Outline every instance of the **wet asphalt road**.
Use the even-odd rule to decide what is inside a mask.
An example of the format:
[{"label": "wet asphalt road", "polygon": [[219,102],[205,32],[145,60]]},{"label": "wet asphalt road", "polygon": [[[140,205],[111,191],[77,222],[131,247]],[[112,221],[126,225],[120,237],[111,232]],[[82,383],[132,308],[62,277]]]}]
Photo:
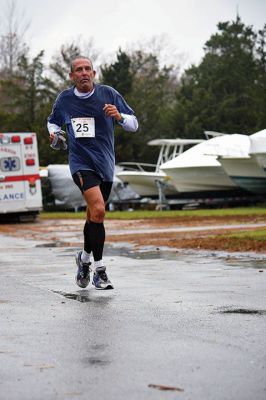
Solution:
[{"label": "wet asphalt road", "polygon": [[265,282],[266,272],[266,257],[255,259],[252,255],[238,258],[207,253],[180,252],[176,253],[157,252],[137,253],[125,249],[109,250],[104,258],[116,290],[96,291],[91,285],[85,290],[80,290],[74,283],[75,266],[74,261],[75,248],[45,247],[40,243],[4,236],[0,236],[0,307],[1,315],[0,338],[0,400],[108,399],[123,400],[169,399],[232,400],[264,400],[266,396],[266,352],[265,348],[266,316]]}]

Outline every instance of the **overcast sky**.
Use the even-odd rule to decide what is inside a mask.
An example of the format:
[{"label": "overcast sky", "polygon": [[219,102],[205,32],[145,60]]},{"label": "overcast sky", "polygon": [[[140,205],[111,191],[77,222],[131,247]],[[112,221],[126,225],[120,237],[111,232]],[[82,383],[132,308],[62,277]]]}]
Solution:
[{"label": "overcast sky", "polygon": [[[31,22],[26,36],[33,55],[44,48],[46,56],[44,60],[49,61],[62,44],[81,37],[85,41],[93,38],[94,46],[101,54],[103,59],[113,59],[119,47],[125,49],[142,41],[147,42],[151,37],[164,35],[164,40],[168,45],[167,53],[170,63],[179,54],[183,54],[183,62],[186,60],[186,65],[199,62],[204,53],[203,48],[204,44],[217,29],[217,22],[235,19],[237,11],[245,24],[253,25],[255,29],[261,29],[266,22],[266,0],[114,0],[70,0],[16,0],[18,11],[25,11],[25,19]],[[3,15],[8,0],[0,0],[0,15]],[[0,22],[0,31],[3,31],[4,24]]]}]

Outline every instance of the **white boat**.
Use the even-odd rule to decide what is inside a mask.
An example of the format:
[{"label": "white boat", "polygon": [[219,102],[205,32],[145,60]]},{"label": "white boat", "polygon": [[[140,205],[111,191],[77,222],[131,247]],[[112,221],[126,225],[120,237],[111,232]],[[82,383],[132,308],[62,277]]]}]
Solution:
[{"label": "white boat", "polygon": [[238,186],[250,192],[258,194],[266,193],[266,130],[255,133],[255,134],[248,136],[249,141],[245,150],[242,154],[236,157],[232,156],[223,156],[218,158],[219,161],[227,174]]},{"label": "white boat", "polygon": [[266,129],[264,129],[250,136],[251,145],[250,148],[250,156],[254,157],[259,165],[262,167],[265,172],[266,170]]},{"label": "white boat", "polygon": [[218,156],[230,156],[228,155],[238,156],[245,153],[250,141],[246,135],[234,134],[229,135],[219,135],[197,145],[186,151],[172,160],[161,165],[161,169],[170,177],[172,183],[180,193],[198,193],[202,195],[209,193],[213,195],[216,192],[232,191],[238,189],[238,185],[231,180],[222,167],[218,160]]},{"label": "white boat", "polygon": [[137,193],[132,190],[130,186],[124,184],[121,179],[118,178],[117,175],[123,168],[117,165],[115,167],[115,172],[112,189],[108,201],[111,202],[118,202],[116,203],[127,201],[140,199]]},{"label": "white boat", "polygon": [[127,162],[119,163],[119,166],[123,168],[123,170],[116,173],[116,176],[131,187],[133,191],[137,193],[141,197],[158,197],[161,188],[165,196],[177,196],[177,189],[169,182],[169,178],[165,172],[161,170],[160,165],[174,158],[182,153],[187,148],[203,142],[203,140],[191,139],[156,139],[148,142],[148,145],[155,146],[160,146],[160,150],[157,162],[156,164],[152,164],[133,162]]}]

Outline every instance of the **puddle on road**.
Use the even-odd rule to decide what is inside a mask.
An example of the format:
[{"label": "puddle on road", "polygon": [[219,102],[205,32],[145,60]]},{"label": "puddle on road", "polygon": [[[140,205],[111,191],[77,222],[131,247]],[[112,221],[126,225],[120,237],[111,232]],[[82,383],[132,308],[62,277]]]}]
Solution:
[{"label": "puddle on road", "polygon": [[88,302],[92,301],[91,300],[88,296],[81,294],[70,293],[66,293],[61,291],[57,291],[53,290],[54,293],[59,294],[63,296],[68,299],[75,300],[83,303]]},{"label": "puddle on road", "polygon": [[229,309],[220,311],[221,314],[236,314],[253,315],[264,315],[266,314],[266,310],[247,309],[243,308],[238,308],[236,309]]},{"label": "puddle on road", "polygon": [[224,259],[233,267],[261,269],[260,270],[266,269],[266,254],[253,253],[251,254],[247,253],[243,254],[235,253],[216,252],[204,250],[183,249],[149,246],[145,246],[136,249],[133,245],[128,245],[124,247],[119,246],[119,244],[105,244],[105,252],[107,256],[123,256],[135,259],[139,259],[146,260],[150,259],[175,260],[185,260],[188,256],[202,261],[206,259]]},{"label": "puddle on road", "polygon": [[81,359],[82,363],[87,364],[89,364],[95,366],[103,366],[111,364],[109,360],[95,357],[83,357],[85,358]]},{"label": "puddle on road", "polygon": [[154,384],[149,384],[148,387],[151,388],[152,388],[163,391],[173,391],[184,392],[184,389],[177,387],[169,386]]},{"label": "puddle on road", "polygon": [[11,302],[10,300],[2,299],[0,299],[0,304],[7,304]]},{"label": "puddle on road", "polygon": [[54,241],[56,242],[46,243],[38,244],[34,247],[41,248],[48,248],[52,247],[50,248],[59,247],[65,247],[66,244],[62,242]]},{"label": "puddle on road", "polygon": [[266,269],[266,260],[264,259],[242,259],[244,260],[234,259],[232,255],[229,259],[229,257],[227,257],[226,262],[230,264],[230,266],[234,267],[235,266],[245,268],[251,268],[263,270]]},{"label": "puddle on road", "polygon": [[[168,260],[173,261],[180,260],[185,261],[189,258],[191,263],[191,258],[197,260],[197,262],[204,263],[208,260],[216,260],[223,259],[228,266],[242,268],[251,268],[260,270],[262,273],[266,268],[266,254],[248,253],[243,254],[234,253],[216,252],[203,250],[179,249],[150,246],[145,246],[136,249],[133,244],[125,243],[123,245],[116,243],[110,244],[106,242],[105,249],[105,257],[117,256],[143,260]],[[35,247],[54,247],[61,248],[58,257],[73,257],[75,254],[81,247],[71,246],[65,247],[65,244],[61,242],[54,242],[50,243],[44,243]]]},{"label": "puddle on road", "polygon": [[108,290],[102,290],[103,295],[98,297],[99,296],[95,297],[94,296],[90,294],[88,290],[81,290],[80,292],[76,293],[67,293],[62,291],[52,290],[50,291],[52,292],[60,295],[67,299],[74,300],[83,303],[88,303],[90,302],[97,306],[102,307],[108,304],[113,297],[109,295],[110,290],[106,289]]},{"label": "puddle on road", "polygon": [[[127,247],[116,247],[110,246],[106,244],[105,247],[105,257],[118,256],[122,257],[126,257],[136,259],[144,259],[142,260],[150,259],[154,259],[158,260],[158,258],[163,259],[172,260],[176,260],[178,256],[179,250],[166,251],[162,249],[157,248],[147,249],[134,249],[133,246]],[[60,257],[73,257],[80,248],[81,247],[69,247],[64,249],[64,253],[57,255]],[[57,247],[55,244],[53,247]],[[50,247],[48,246],[42,246],[45,247]]]}]

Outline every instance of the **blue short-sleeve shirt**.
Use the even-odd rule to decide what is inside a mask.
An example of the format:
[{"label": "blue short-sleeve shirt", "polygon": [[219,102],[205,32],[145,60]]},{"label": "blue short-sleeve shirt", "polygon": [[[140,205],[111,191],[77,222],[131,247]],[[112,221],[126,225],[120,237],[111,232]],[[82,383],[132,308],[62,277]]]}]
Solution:
[{"label": "blue short-sleeve shirt", "polygon": [[[69,158],[69,162],[70,170],[72,175],[79,170],[94,170],[104,181],[113,181],[115,163],[114,146],[114,135],[115,119],[106,116],[103,110],[104,104],[111,104],[115,105],[120,113],[134,115],[133,111],[120,94],[114,88],[104,85],[94,84],[94,92],[89,98],[80,98],[74,94],[74,87],[67,89],[60,93],[55,102],[52,112],[48,118],[48,121],[59,126],[65,126],[68,134]],[[71,121],[72,119],[84,117],[94,118],[95,126],[95,137],[88,137],[76,138],[74,132]]]}]

